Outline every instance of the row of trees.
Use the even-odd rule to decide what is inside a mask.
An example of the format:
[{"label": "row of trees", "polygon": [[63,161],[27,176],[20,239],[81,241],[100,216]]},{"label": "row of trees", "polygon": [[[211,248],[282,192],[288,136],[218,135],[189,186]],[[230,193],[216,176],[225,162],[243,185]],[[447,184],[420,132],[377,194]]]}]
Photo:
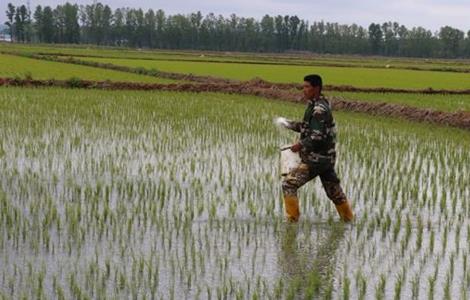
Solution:
[{"label": "row of trees", "polygon": [[439,57],[470,57],[470,31],[465,33],[458,29],[446,26],[434,33],[422,27],[408,28],[395,22],[379,24],[373,23],[367,28],[354,24],[346,25],[321,21],[310,23],[295,16],[275,16],[265,15],[261,20],[241,17],[233,14],[228,17],[217,16],[212,13],[204,16],[200,13],[168,15],[162,10],[147,10],[127,8],[112,10],[109,6],[98,3],[80,6],[68,3],[53,8],[37,6],[33,13],[24,5],[17,7],[10,3],[6,11],[8,27],[14,42],[69,43],[84,43],[88,44],[154,48],[268,52],[301,51],[310,51],[318,53],[347,54],[375,54],[392,56]]}]

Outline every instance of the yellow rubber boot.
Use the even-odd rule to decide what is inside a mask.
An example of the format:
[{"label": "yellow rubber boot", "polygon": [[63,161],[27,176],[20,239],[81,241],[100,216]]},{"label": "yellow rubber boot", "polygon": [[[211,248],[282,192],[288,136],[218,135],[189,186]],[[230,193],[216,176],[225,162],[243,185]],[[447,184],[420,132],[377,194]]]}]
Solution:
[{"label": "yellow rubber boot", "polygon": [[344,222],[351,222],[354,218],[354,214],[348,200],[347,200],[342,203],[338,205],[335,204],[337,210],[339,215]]},{"label": "yellow rubber boot", "polygon": [[299,201],[297,197],[298,196],[288,195],[284,195],[285,212],[288,222],[298,222],[300,216],[299,207]]}]

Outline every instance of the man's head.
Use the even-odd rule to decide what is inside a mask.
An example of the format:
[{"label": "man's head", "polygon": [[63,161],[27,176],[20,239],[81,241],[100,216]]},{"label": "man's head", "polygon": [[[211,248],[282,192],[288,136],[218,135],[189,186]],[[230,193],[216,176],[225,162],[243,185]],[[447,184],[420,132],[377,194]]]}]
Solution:
[{"label": "man's head", "polygon": [[321,93],[322,89],[322,79],[319,75],[313,74],[304,77],[303,91],[306,99],[315,99],[319,97]]}]

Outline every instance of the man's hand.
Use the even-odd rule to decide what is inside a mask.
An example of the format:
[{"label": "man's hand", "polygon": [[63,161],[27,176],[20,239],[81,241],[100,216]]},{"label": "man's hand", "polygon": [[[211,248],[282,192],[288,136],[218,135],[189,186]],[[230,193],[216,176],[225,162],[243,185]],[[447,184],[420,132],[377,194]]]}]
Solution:
[{"label": "man's hand", "polygon": [[298,143],[294,144],[293,146],[291,146],[290,150],[295,153],[299,152],[301,150],[302,146],[300,143]]},{"label": "man's hand", "polygon": [[287,127],[286,125],[285,128],[289,129],[296,132],[301,132],[301,128],[303,127],[304,123],[302,122],[292,121],[288,121]]}]

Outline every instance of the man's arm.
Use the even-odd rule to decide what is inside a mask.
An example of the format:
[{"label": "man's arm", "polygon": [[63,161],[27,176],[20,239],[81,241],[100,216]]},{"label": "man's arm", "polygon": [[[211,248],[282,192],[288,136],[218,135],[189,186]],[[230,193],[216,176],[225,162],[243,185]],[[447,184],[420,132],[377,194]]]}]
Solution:
[{"label": "man's arm", "polygon": [[296,132],[299,132],[300,134],[303,124],[304,126],[304,122],[290,121],[289,121],[288,125],[285,127]]}]

